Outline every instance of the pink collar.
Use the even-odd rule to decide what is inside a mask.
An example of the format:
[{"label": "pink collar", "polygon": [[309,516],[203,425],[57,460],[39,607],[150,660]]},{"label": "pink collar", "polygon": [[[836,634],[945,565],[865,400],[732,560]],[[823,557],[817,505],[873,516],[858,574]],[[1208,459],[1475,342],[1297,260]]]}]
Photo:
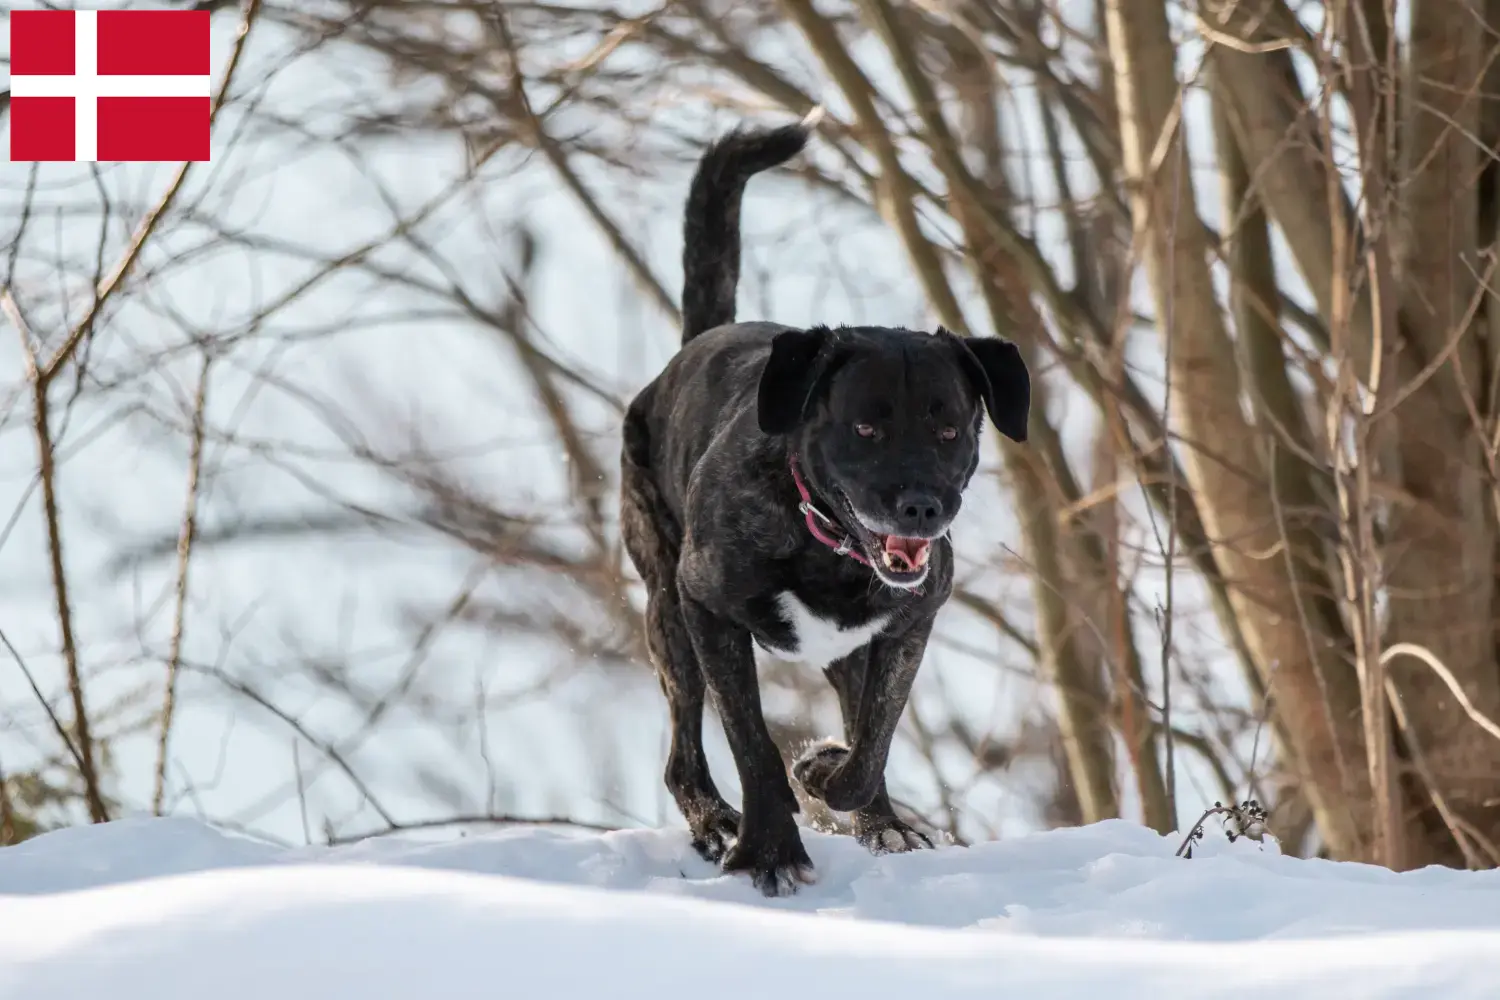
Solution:
[{"label": "pink collar", "polygon": [[[816,507],[810,493],[801,476],[796,456],[791,454],[789,461],[791,473],[800,498],[799,509],[805,516],[806,527],[815,539],[839,554],[847,556],[866,566],[870,565],[869,560],[855,548],[852,538],[832,519]],[[836,537],[830,533],[830,527],[842,537]]]}]

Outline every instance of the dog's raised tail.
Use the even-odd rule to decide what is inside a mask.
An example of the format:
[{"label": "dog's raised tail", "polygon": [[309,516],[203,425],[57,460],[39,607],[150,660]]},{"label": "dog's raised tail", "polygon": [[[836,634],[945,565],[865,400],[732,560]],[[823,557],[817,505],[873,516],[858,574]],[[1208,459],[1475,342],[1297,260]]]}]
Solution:
[{"label": "dog's raised tail", "polygon": [[804,149],[810,133],[824,115],[820,104],[798,123],[769,129],[735,129],[714,142],[704,153],[693,176],[686,205],[684,233],[683,345],[708,329],[734,321],[740,268],[740,208],[745,187],[751,176],[785,163]]}]

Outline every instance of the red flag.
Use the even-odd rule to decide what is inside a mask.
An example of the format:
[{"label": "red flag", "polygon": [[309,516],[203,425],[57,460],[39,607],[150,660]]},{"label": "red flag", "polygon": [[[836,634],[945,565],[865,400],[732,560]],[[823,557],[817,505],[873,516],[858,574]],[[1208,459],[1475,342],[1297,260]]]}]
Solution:
[{"label": "red flag", "polygon": [[210,153],[210,12],[203,11],[118,10],[106,11],[65,11],[35,10],[10,13],[11,73],[10,154],[11,161],[207,161]]}]

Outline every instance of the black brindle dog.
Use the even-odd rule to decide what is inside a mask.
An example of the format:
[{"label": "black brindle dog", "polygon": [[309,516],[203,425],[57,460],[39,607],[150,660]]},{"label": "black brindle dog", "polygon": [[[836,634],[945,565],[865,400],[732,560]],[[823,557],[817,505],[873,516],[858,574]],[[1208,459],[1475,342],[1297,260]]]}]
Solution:
[{"label": "black brindle dog", "polygon": [[[764,322],[734,323],[740,263],[739,213],[744,187],[752,175],[782,164],[804,149],[812,119],[795,126],[730,133],[709,148],[695,172],[686,206],[682,349],[630,405],[623,429],[623,533],[628,550],[649,591],[648,642],[671,711],[672,739],[665,779],[702,855],[729,871],[745,871],[766,895],[787,894],[814,875],[793,816],[799,810],[783,762],[762,716],[755,650],[824,670],[840,699],[847,745],[827,741],[808,750],[791,769],[805,790],[835,810],[850,813],[859,840],[876,852],[909,850],[931,842],[895,816],[883,779],[888,753],[938,612],[951,593],[954,560],[947,532],[976,466],[984,411],[1007,438],[1025,441],[1030,392],[1028,371],[1013,343],[880,327],[792,328]],[[712,692],[741,779],[743,816],[725,802],[709,774],[701,737],[706,686]]]}]

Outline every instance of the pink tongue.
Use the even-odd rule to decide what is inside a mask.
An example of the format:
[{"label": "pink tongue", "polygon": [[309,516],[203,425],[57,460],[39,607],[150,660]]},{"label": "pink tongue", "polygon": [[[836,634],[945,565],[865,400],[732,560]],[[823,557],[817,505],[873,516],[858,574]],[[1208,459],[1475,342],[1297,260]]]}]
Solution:
[{"label": "pink tongue", "polygon": [[905,564],[908,569],[915,569],[918,565],[917,561],[931,543],[926,539],[900,537],[894,535],[885,537],[884,548],[886,552],[896,557]]}]

